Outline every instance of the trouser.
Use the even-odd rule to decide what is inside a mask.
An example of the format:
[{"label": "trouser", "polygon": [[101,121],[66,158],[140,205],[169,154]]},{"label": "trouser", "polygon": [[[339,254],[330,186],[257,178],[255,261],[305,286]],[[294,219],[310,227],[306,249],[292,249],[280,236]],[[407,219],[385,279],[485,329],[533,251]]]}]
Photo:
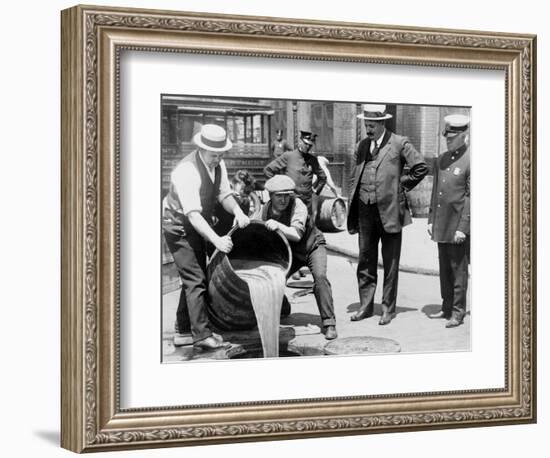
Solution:
[{"label": "trouser", "polygon": [[359,256],[357,270],[357,276],[361,309],[366,311],[369,315],[373,313],[374,297],[377,284],[378,258],[378,245],[381,240],[384,272],[383,291],[382,303],[384,310],[391,314],[395,313],[398,282],[399,265],[402,237],[402,232],[389,233],[384,230],[377,204],[366,204],[359,200],[358,216],[359,228]]},{"label": "trouser", "polygon": [[442,311],[448,315],[452,315],[457,319],[461,321],[466,313],[466,304],[468,280],[468,258],[469,238],[468,236],[462,244],[442,243],[438,243],[441,295],[443,300]]},{"label": "trouser", "polygon": [[194,342],[202,340],[212,335],[207,314],[207,303],[206,258],[206,242],[197,234],[189,234],[183,237],[164,232],[167,245],[173,257],[182,281],[182,286],[176,315],[179,332],[184,332],[190,329]]},{"label": "trouser", "polygon": [[317,215],[318,196],[314,192],[309,195],[301,194],[297,194],[296,197],[298,198],[305,204],[308,211],[308,214],[312,222],[315,223]]},{"label": "trouser", "polygon": [[325,245],[319,245],[305,255],[298,253],[293,253],[293,261],[288,276],[290,276],[302,267],[307,266],[311,272],[314,284],[313,291],[316,301],[323,326],[336,325],[331,285],[327,276],[327,257]]}]

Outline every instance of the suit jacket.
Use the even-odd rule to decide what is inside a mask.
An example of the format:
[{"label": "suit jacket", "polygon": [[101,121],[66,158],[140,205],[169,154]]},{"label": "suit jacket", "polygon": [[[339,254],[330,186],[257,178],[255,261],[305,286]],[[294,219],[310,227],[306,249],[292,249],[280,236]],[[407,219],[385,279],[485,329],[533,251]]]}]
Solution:
[{"label": "suit jacket", "polygon": [[[385,231],[389,233],[397,233],[405,226],[412,222],[405,194],[416,186],[429,171],[422,155],[417,151],[406,137],[400,136],[386,130],[376,160],[375,190],[378,210]],[[349,204],[347,223],[348,231],[352,234],[358,232],[358,213],[359,185],[365,164],[371,159],[370,139],[363,139],[358,144],[354,157],[353,168],[350,181]],[[408,172],[404,173],[405,164],[409,168]]]},{"label": "suit jacket", "polygon": [[430,209],[428,223],[433,224],[432,231],[432,239],[437,242],[444,243],[452,243],[457,230],[469,236],[470,232],[470,152],[465,145],[456,152],[444,152],[434,163],[434,175]]}]

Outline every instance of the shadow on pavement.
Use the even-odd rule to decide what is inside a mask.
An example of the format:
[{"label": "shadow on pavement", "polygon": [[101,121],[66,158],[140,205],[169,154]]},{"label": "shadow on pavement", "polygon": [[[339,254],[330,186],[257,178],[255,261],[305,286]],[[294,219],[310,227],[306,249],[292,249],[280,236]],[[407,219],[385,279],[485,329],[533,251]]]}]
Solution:
[{"label": "shadow on pavement", "polygon": [[[347,307],[347,312],[350,313],[354,313],[359,310],[360,306],[360,302],[354,302],[356,303],[349,304]],[[417,309],[410,307],[405,307],[397,306],[396,309],[396,314],[414,311]],[[374,311],[373,315],[382,315],[382,308],[380,303],[375,303],[374,306]]]},{"label": "shadow on pavement", "polygon": [[425,314],[427,317],[432,314],[438,313],[441,309],[441,304],[428,304],[423,307],[422,306],[421,312]]},{"label": "shadow on pavement", "polygon": [[306,326],[309,324],[316,325],[322,328],[322,323],[319,315],[310,314],[306,313],[291,313],[289,316],[281,319],[281,325]]},{"label": "shadow on pavement", "polygon": [[[441,309],[441,304],[426,304],[428,305],[423,306],[421,310],[419,310],[427,316],[427,317],[431,314],[433,314],[438,313]],[[468,310],[465,315],[465,316],[469,316],[470,315],[470,311]]]}]

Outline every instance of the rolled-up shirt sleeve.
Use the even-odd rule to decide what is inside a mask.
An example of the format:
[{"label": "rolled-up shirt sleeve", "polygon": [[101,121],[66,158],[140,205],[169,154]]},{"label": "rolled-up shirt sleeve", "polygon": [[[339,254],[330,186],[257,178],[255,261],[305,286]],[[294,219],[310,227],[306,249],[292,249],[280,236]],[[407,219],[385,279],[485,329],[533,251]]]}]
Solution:
[{"label": "rolled-up shirt sleeve", "polygon": [[186,215],[193,211],[201,212],[202,210],[200,195],[200,190],[201,182],[199,174],[195,167],[190,162],[179,165],[172,173],[171,179],[182,208],[183,214]]},{"label": "rolled-up shirt sleeve", "polygon": [[223,160],[220,163],[220,169],[221,175],[219,193],[217,198],[220,203],[226,198],[234,193],[233,192],[230,186],[226,166]]},{"label": "rolled-up shirt sleeve", "polygon": [[296,198],[294,208],[292,212],[290,223],[290,227],[294,228],[297,232],[301,239],[305,231],[308,215],[308,211],[306,206],[300,199]]}]

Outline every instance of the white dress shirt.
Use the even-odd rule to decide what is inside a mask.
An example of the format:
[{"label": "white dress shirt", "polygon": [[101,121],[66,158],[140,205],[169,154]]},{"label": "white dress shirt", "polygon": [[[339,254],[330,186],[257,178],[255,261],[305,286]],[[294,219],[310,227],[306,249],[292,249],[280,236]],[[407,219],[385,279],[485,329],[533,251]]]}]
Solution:
[{"label": "white dress shirt", "polygon": [[[202,208],[200,198],[201,177],[196,167],[192,161],[183,161],[171,172],[171,181],[175,189],[183,210],[183,214],[187,215],[191,212],[196,211],[201,212]],[[217,199],[220,203],[232,193],[229,183],[225,163],[222,159],[220,163],[220,172],[221,174],[220,187]],[[215,168],[209,169],[204,162],[200,153],[197,152],[197,155],[204,165],[213,183],[215,179]]]},{"label": "white dress shirt", "polygon": [[385,135],[386,130],[384,128],[384,130],[378,139],[374,141],[371,141],[370,146],[370,152],[372,153],[375,147],[375,146],[379,148]]}]

